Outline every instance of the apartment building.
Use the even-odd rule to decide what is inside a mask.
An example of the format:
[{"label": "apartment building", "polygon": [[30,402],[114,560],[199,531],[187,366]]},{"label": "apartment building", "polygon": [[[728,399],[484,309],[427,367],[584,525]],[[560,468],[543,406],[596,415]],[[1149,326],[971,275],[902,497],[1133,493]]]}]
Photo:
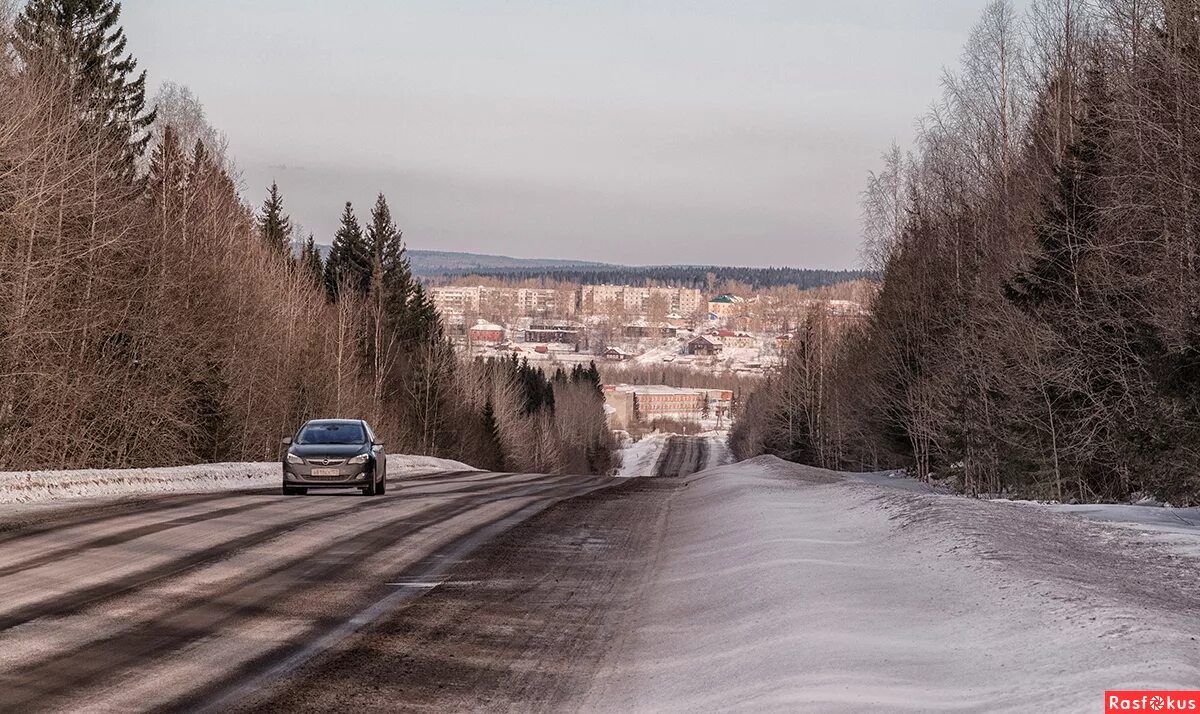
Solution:
[{"label": "apartment building", "polygon": [[692,315],[700,309],[704,302],[701,291],[693,288],[643,287],[620,285],[586,285],[579,288],[579,306],[582,311],[592,313],[603,312],[617,306],[627,313],[645,315],[655,308],[670,314],[685,316]]},{"label": "apartment building", "polygon": [[459,325],[463,323],[464,317],[467,313],[478,313],[480,308],[482,287],[437,287],[430,290],[432,301],[445,323]]},{"label": "apartment building", "polygon": [[681,388],[659,385],[620,385],[603,385],[603,389],[612,428],[626,428],[635,421],[650,421],[656,418],[667,417],[688,420],[728,416],[732,405],[732,391],[723,389]]},{"label": "apartment building", "polygon": [[580,311],[589,314],[594,314],[612,309],[613,306],[619,305],[624,306],[624,292],[627,286],[613,285],[584,285],[579,288],[578,301]]},{"label": "apartment building", "polygon": [[488,287],[480,286],[443,286],[430,289],[432,300],[445,322],[450,325],[463,325],[469,315],[507,322],[515,317],[568,318],[578,314],[602,314],[617,308],[630,315],[647,315],[652,312],[673,316],[690,317],[703,307],[704,299],[700,291],[692,288],[642,287],[619,285],[585,285],[575,289]]},{"label": "apartment building", "polygon": [[[433,287],[430,292],[435,306],[444,320],[452,324],[462,324],[464,315],[485,312],[496,312],[499,307],[514,311],[517,315],[534,316],[554,314],[572,315],[576,311],[573,291],[538,288],[513,288],[474,286],[467,287],[453,286]],[[486,317],[497,317],[491,314]]]},{"label": "apartment building", "polygon": [[703,294],[699,289],[689,288],[680,288],[677,292],[673,312],[678,315],[686,317],[694,314],[700,311],[704,306],[706,301]]},{"label": "apartment building", "polygon": [[556,314],[573,315],[575,311],[575,301],[573,291],[536,288],[521,288],[516,290],[515,300],[522,314],[529,316],[537,315]]}]

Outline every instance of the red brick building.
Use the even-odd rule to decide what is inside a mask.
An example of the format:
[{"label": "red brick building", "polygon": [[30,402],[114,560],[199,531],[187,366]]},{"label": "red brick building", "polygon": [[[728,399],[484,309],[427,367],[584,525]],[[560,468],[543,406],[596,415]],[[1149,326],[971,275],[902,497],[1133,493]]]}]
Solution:
[{"label": "red brick building", "polygon": [[493,343],[502,342],[505,338],[505,329],[501,326],[483,320],[479,320],[476,325],[470,328],[468,332],[471,342]]}]

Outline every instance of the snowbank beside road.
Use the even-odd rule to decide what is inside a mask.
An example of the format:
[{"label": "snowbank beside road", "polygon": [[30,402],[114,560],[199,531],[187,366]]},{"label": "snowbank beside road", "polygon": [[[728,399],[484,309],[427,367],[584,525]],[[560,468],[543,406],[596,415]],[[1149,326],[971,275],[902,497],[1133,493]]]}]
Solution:
[{"label": "snowbank beside road", "polygon": [[1048,511],[893,488],[764,457],[695,474],[673,503],[656,573],[645,586],[642,604],[631,609],[629,633],[616,642],[581,709],[618,712],[769,711],[1031,711],[1096,712],[1105,689],[1189,689],[1200,679],[1200,662],[1195,656],[1200,636],[1200,600],[1195,563],[1128,539],[1128,531]]},{"label": "snowbank beside road", "polygon": [[[280,466],[278,462],[239,462],[138,469],[101,469],[0,472],[0,503],[27,503],[77,497],[119,496],[177,492],[201,492],[276,487],[280,485]],[[446,471],[473,471],[478,469],[459,462],[430,457],[396,454],[388,456],[388,472],[391,477],[418,475]]]},{"label": "snowbank beside road", "polygon": [[1154,541],[1167,545],[1182,554],[1200,559],[1200,507],[1175,508],[1169,506],[1142,504],[1047,504],[1031,502],[1016,502],[1056,512],[1075,515],[1136,531],[1148,541]]},{"label": "snowbank beside road", "polygon": [[[1071,515],[1136,531],[1147,540],[1170,546],[1177,552],[1200,559],[1200,507],[1177,508],[1152,502],[1133,504],[1071,504],[998,498],[990,501],[994,503],[1015,505]],[[844,474],[847,479],[889,488],[919,493],[952,494],[948,489],[931,485],[910,477],[900,471]]]}]

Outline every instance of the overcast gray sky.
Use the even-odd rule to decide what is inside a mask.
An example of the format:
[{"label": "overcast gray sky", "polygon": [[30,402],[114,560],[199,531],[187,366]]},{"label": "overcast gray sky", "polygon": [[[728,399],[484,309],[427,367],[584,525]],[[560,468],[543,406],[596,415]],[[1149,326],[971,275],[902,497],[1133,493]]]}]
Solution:
[{"label": "overcast gray sky", "polygon": [[386,193],[410,247],[632,263],[698,263],[852,268],[858,261],[860,190],[890,142],[909,143],[915,120],[938,93],[941,68],[952,64],[986,0],[712,0],[637,2],[630,0],[342,0],[159,0],[123,4],[129,44],[154,86],[165,80],[186,85],[203,101],[211,122],[227,134],[250,200],[258,205],[271,179],[278,180],[292,217],[329,243],[344,201],[351,200],[364,218],[378,190]]}]

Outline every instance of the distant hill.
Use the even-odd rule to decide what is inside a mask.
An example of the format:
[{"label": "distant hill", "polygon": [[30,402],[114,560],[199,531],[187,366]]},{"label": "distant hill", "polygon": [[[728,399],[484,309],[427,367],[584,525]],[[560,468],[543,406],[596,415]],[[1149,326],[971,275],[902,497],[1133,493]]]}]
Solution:
[{"label": "distant hill", "polygon": [[[528,258],[446,251],[409,249],[407,253],[414,275],[429,280],[461,278],[471,276],[484,276],[510,280],[543,280],[593,284],[613,283],[634,284],[660,284],[704,288],[711,277],[717,281],[735,280],[749,285],[756,289],[784,285],[794,285],[803,289],[822,287],[874,276],[864,271],[840,271],[787,268],[751,268],[728,266],[700,266],[676,265],[638,266],[575,260]],[[328,257],[329,245],[318,244],[323,259]]]},{"label": "distant hill", "polygon": [[425,277],[450,274],[519,270],[569,269],[600,269],[612,266],[608,264],[587,261],[527,258],[445,251],[411,249],[407,251],[414,274]]}]

